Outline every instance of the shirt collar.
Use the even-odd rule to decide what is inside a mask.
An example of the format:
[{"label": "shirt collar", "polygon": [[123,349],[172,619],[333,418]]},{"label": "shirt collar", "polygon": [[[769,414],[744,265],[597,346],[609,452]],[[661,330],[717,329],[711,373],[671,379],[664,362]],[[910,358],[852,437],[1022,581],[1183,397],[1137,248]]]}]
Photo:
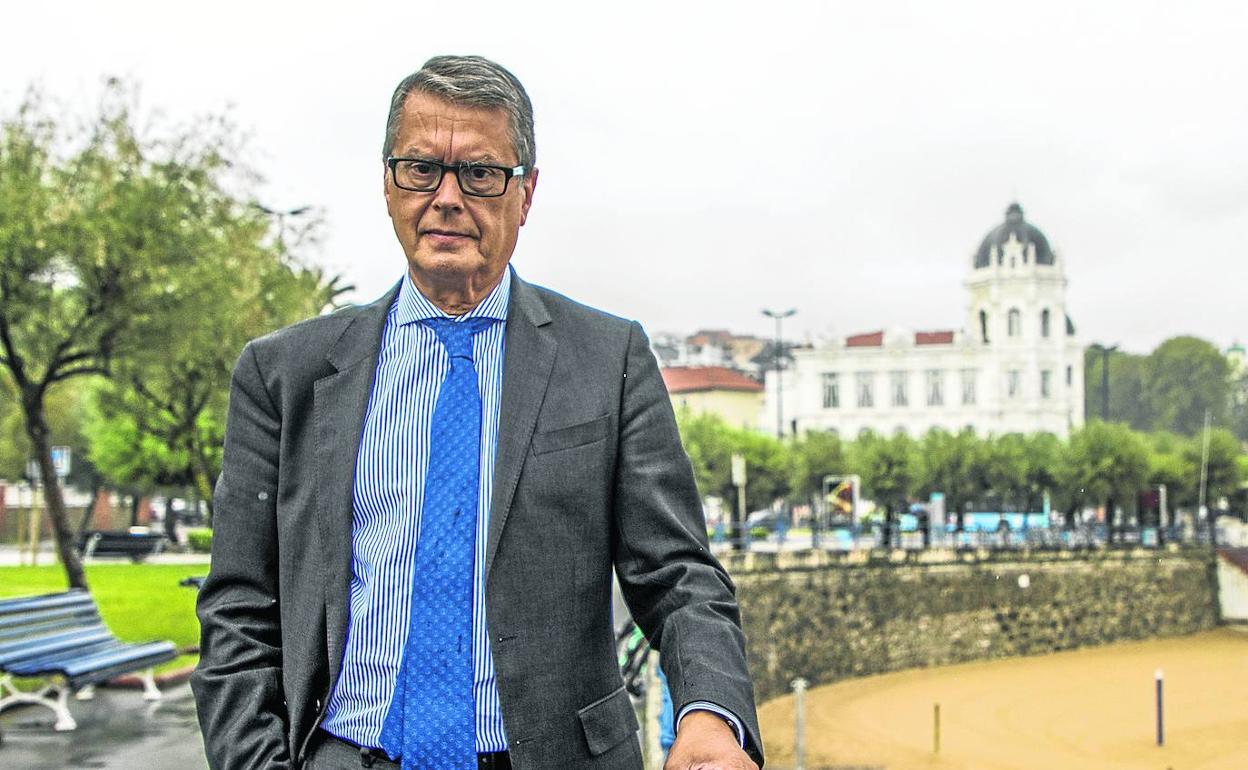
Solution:
[{"label": "shirt collar", "polygon": [[[424,296],[414,284],[409,273],[405,271],[392,314],[393,321],[400,326],[430,318],[441,318],[450,317]],[[509,264],[500,282],[486,297],[482,302],[465,315],[456,317],[456,320],[481,317],[505,321],[509,306],[512,268]]]}]

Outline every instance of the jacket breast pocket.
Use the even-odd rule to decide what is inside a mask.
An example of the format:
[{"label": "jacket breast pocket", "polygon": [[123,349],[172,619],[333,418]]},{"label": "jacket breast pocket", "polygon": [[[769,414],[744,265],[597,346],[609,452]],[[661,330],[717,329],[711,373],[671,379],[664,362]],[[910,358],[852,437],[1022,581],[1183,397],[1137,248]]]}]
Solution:
[{"label": "jacket breast pocket", "polygon": [[606,437],[609,424],[609,415],[603,415],[590,421],[574,425],[534,434],[532,445],[534,454],[540,455],[594,443]]},{"label": "jacket breast pocket", "polygon": [[603,698],[581,709],[577,713],[583,729],[591,756],[599,756],[638,732],[639,726],[631,700],[625,688],[621,687]]}]

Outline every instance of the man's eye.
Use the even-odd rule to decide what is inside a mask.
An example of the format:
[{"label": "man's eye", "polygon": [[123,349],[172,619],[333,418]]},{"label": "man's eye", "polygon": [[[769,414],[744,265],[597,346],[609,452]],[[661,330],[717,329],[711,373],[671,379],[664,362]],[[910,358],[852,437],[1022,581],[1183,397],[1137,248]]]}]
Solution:
[{"label": "man's eye", "polygon": [[491,169],[483,167],[469,167],[468,172],[472,179],[482,181],[491,178]]},{"label": "man's eye", "polygon": [[432,163],[416,161],[411,163],[409,166],[409,171],[418,175],[429,175],[435,173],[435,167]]}]

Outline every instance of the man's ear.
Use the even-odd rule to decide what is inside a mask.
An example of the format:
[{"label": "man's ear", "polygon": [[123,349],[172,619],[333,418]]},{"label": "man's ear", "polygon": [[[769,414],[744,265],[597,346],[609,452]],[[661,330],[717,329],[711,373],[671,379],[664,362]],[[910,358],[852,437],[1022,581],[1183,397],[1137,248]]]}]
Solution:
[{"label": "man's ear", "polygon": [[524,198],[521,205],[520,225],[523,226],[527,220],[527,215],[532,204],[534,194],[538,179],[538,169],[534,168],[530,173],[526,173],[523,184]]},{"label": "man's ear", "polygon": [[388,212],[389,212],[391,192],[389,182],[389,172],[384,160],[383,163],[383,194],[386,204]]}]

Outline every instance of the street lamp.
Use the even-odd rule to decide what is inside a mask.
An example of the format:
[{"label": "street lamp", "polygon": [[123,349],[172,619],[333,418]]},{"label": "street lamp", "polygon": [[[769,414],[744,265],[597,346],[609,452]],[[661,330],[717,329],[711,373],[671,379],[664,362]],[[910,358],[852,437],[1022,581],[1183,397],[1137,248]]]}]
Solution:
[{"label": "street lamp", "polygon": [[775,360],[777,409],[777,436],[782,439],[784,435],[783,409],[781,373],[781,357],[783,352],[781,328],[783,319],[790,317],[796,313],[796,308],[781,312],[765,309],[761,312],[766,316],[775,320],[776,327],[775,338]]},{"label": "street lamp", "polygon": [[1102,406],[1101,413],[1102,421],[1109,422],[1109,360],[1110,354],[1118,350],[1119,345],[1106,346],[1099,343],[1094,343],[1089,346],[1092,350],[1100,351],[1102,358],[1102,385],[1101,383]]},{"label": "street lamp", "polygon": [[286,252],[284,238],[286,217],[299,217],[311,210],[312,206],[306,205],[284,210],[276,210],[254,201],[251,206],[259,211],[276,219],[277,223],[277,239],[279,248],[284,256]]}]

